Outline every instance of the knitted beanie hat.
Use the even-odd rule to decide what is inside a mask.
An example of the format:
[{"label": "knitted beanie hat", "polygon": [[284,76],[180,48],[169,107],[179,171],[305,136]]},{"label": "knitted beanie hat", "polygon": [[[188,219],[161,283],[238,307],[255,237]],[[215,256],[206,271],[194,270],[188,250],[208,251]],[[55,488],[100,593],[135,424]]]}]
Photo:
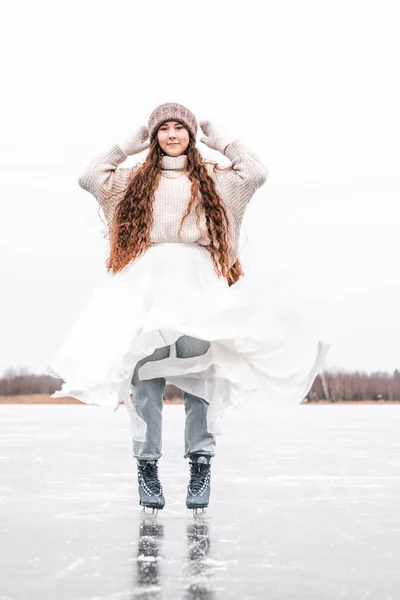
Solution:
[{"label": "knitted beanie hat", "polygon": [[158,128],[164,121],[175,120],[183,123],[193,136],[194,140],[196,140],[197,131],[198,127],[196,119],[192,112],[187,108],[180,104],[171,102],[169,103],[165,103],[157,107],[151,114],[148,121],[149,138],[151,140],[156,133]]}]

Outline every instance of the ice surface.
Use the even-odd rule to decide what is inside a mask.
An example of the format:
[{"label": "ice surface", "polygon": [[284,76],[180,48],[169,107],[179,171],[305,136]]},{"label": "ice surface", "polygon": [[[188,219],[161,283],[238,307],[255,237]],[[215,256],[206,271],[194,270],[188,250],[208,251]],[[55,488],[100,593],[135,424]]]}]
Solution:
[{"label": "ice surface", "polygon": [[1,406],[0,413],[0,600],[40,599],[45,600],[203,599],[249,598],[293,600],[358,599],[394,600],[400,596],[400,406],[302,405],[290,412],[273,413],[256,404],[227,412],[224,434],[217,439],[217,454],[213,462],[211,502],[207,520],[195,522],[185,507],[188,466],[183,457],[183,405],[165,406],[163,457],[159,467],[167,503],[156,522],[142,521],[138,504],[135,466],[132,457],[129,422],[124,408],[112,415],[94,407],[81,405]]}]

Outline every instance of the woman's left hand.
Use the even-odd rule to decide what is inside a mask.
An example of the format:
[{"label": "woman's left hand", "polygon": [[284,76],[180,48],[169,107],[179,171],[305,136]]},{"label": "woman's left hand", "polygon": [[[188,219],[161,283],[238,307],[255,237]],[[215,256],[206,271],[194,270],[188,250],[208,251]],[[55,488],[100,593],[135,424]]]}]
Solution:
[{"label": "woman's left hand", "polygon": [[225,149],[228,144],[235,140],[233,138],[229,137],[217,131],[214,125],[208,120],[203,120],[199,122],[200,127],[203,132],[207,137],[203,137],[199,140],[212,149],[216,150],[224,154]]}]

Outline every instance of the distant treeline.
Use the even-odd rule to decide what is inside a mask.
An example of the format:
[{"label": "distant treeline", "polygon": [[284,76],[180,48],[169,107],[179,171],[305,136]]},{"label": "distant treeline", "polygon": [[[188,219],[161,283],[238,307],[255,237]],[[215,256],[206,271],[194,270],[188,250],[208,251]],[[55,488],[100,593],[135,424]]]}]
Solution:
[{"label": "distant treeline", "polygon": [[368,373],[361,371],[355,371],[351,372],[346,370],[326,371],[317,376],[307,397],[308,401],[327,399],[333,401],[352,401],[375,400],[400,401],[400,370],[396,369],[391,373],[383,371],[379,371]]},{"label": "distant treeline", "polygon": [[[380,371],[369,373],[358,371],[352,372],[341,370],[333,371],[325,371],[316,378],[306,400],[311,401],[323,400],[340,401],[352,401],[375,400],[400,401],[400,370],[396,369],[391,373]],[[45,374],[41,375],[29,373],[26,368],[14,369],[10,368],[6,370],[0,380],[0,396],[12,396],[36,394],[50,394],[60,389],[63,381]],[[165,400],[171,400],[181,396],[181,391],[175,385],[166,385]]]},{"label": "distant treeline", "polygon": [[[22,396],[34,394],[51,394],[60,389],[63,383],[63,379],[57,379],[45,374],[32,374],[25,368],[16,369],[8,368],[0,379],[0,396]],[[167,384],[164,399],[171,400],[181,396],[181,391],[175,386]]]}]

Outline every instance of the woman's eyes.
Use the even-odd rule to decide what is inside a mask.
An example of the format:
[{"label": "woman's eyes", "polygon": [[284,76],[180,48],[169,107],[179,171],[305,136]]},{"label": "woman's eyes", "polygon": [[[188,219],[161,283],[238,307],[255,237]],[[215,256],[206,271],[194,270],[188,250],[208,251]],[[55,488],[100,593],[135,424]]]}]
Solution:
[{"label": "woman's eyes", "polygon": [[[177,126],[176,129],[183,129],[183,126]],[[168,129],[164,127],[161,128],[162,131],[166,131]]]}]

